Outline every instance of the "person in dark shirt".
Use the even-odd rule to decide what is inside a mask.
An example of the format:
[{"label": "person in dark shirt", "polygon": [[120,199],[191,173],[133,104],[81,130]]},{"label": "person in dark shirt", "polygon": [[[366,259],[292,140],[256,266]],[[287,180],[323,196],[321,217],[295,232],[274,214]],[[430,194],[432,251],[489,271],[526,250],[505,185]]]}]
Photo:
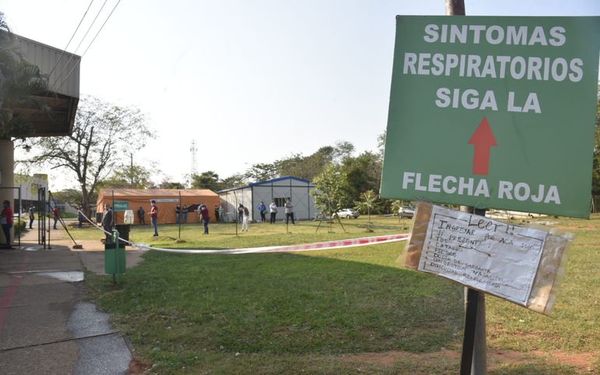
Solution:
[{"label": "person in dark shirt", "polygon": [[0,221],[6,242],[6,248],[11,248],[10,232],[13,225],[13,212],[10,206],[10,202],[6,199],[3,203],[3,208],[0,214]]},{"label": "person in dark shirt", "polygon": [[260,214],[261,220],[263,223],[266,221],[266,214],[267,208],[264,202],[262,200],[257,207],[257,208]]},{"label": "person in dark shirt", "polygon": [[205,204],[201,204],[199,208],[199,209],[204,227],[204,234],[208,236],[209,232],[208,225],[210,220],[209,216],[209,212],[208,208]]},{"label": "person in dark shirt", "polygon": [[57,229],[56,224],[57,226],[57,221],[58,221],[60,216],[60,212],[58,207],[54,207],[53,211],[52,209],[54,223],[53,224],[53,229]]},{"label": "person in dark shirt", "polygon": [[137,211],[138,218],[139,222],[141,225],[145,225],[145,211],[141,205]]},{"label": "person in dark shirt", "polygon": [[35,209],[32,205],[29,209],[29,229],[33,229],[32,226],[33,223],[35,219]]},{"label": "person in dark shirt", "polygon": [[110,205],[106,204],[104,212],[102,218],[102,226],[105,232],[105,243],[107,244],[111,244],[113,243],[112,238],[112,231],[114,222],[114,218],[112,209]]},{"label": "person in dark shirt", "polygon": [[156,201],[152,199],[151,204],[151,209],[150,214],[151,218],[151,222],[154,229],[154,235],[152,236],[158,236],[158,208],[156,205]]}]

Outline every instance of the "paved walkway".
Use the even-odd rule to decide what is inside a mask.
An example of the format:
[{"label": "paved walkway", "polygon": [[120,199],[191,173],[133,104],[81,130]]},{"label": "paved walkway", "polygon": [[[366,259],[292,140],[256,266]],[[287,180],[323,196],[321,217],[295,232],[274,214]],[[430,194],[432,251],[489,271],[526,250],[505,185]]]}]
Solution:
[{"label": "paved walkway", "polygon": [[[38,233],[35,228],[21,238],[21,246],[14,249],[0,249],[0,374],[126,374],[132,357],[130,349],[121,334],[110,326],[108,315],[96,309],[94,305],[86,301],[83,281],[85,269],[97,273],[103,273],[103,245],[98,241],[83,241],[83,249],[75,251],[71,249],[73,243],[62,229],[50,231],[51,249],[44,249],[37,243]],[[140,261],[141,251],[127,251],[127,267],[135,265]]]}]

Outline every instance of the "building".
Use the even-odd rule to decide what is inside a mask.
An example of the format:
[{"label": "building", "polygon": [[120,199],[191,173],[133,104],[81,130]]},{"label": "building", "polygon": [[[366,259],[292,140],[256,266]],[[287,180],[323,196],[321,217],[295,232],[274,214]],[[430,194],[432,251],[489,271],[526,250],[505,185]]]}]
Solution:
[{"label": "building", "polygon": [[30,206],[36,207],[36,210],[41,209],[38,205],[39,189],[41,188],[45,189],[46,195],[48,190],[48,174],[34,174],[33,176],[21,174],[15,174],[14,177],[15,184],[14,199],[14,212],[26,212]]},{"label": "building", "polygon": [[[0,30],[0,38],[3,42],[2,49],[20,56],[30,64],[37,66],[42,76],[48,77],[48,86],[46,90],[28,95],[27,100],[21,100],[10,107],[13,117],[18,117],[27,127],[19,128],[20,134],[9,133],[0,138],[0,201],[12,200],[17,189],[15,185],[14,166],[14,145],[10,137],[41,137],[70,135],[72,131],[79,98],[79,89],[80,57],[62,50],[43,44],[39,42]],[[0,82],[4,76],[0,66]],[[0,241],[4,241],[4,235],[0,233]]]},{"label": "building", "polygon": [[150,205],[151,200],[155,200],[158,207],[158,224],[172,224],[177,223],[177,206],[190,208],[191,212],[188,212],[185,222],[190,223],[199,223],[199,217],[195,210],[200,204],[204,204],[209,208],[210,218],[212,222],[216,222],[216,216],[215,212],[220,203],[218,195],[213,191],[206,189],[189,189],[185,190],[171,189],[129,189],[117,188],[115,189],[104,189],[99,192],[97,202],[97,215],[101,215],[104,210],[105,204],[109,204],[113,209],[115,213],[115,223],[122,224],[125,210],[132,210],[134,213],[134,224],[140,224],[137,211],[141,206],[145,212],[145,220],[146,224],[150,223]]},{"label": "building", "polygon": [[[225,221],[234,221],[237,216],[237,207],[241,204],[249,208],[251,215],[250,219],[255,221],[260,220],[260,213],[257,208],[262,200],[268,208],[270,202],[274,201],[278,207],[277,220],[285,219],[284,209],[284,205],[287,199],[290,198],[294,207],[294,215],[297,220],[307,220],[314,219],[319,212],[314,203],[314,198],[311,193],[315,187],[309,180],[291,176],[286,176],[265,181],[257,182],[241,187],[234,188],[223,190],[218,192]],[[267,212],[267,221],[269,216]]]}]

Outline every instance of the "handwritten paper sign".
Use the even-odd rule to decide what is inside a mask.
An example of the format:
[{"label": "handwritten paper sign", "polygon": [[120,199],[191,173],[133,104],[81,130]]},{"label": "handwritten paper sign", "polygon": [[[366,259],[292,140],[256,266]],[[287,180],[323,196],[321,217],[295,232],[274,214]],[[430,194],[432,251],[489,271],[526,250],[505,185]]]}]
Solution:
[{"label": "handwritten paper sign", "polygon": [[498,296],[525,306],[529,298],[540,260],[547,232],[535,229],[515,226],[468,213],[450,210],[437,206],[433,207],[418,269],[422,271],[437,274],[460,283]]}]

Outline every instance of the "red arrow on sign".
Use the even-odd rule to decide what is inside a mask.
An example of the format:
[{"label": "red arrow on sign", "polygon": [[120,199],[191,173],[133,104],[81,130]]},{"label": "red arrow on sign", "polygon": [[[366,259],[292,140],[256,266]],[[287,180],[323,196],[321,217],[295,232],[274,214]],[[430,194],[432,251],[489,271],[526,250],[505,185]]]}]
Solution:
[{"label": "red arrow on sign", "polygon": [[472,135],[468,143],[474,145],[473,170],[472,168],[473,174],[480,175],[487,175],[489,168],[490,151],[491,147],[496,146],[496,140],[493,132],[486,117],[484,117],[477,128]]}]

